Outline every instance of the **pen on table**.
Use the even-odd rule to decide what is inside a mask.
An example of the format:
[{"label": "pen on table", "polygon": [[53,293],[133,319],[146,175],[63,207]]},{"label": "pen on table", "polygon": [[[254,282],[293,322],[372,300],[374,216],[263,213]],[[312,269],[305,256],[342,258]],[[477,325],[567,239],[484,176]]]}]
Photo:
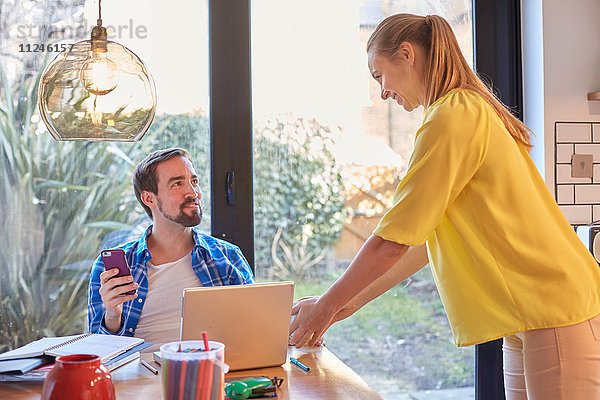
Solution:
[{"label": "pen on table", "polygon": [[290,361],[297,366],[303,370],[307,372],[310,371],[310,367],[309,367],[301,362],[295,358],[294,357],[290,357]]},{"label": "pen on table", "polygon": [[141,360],[141,364],[144,366],[154,374],[156,375],[160,372],[158,370],[145,361],[143,360]]}]

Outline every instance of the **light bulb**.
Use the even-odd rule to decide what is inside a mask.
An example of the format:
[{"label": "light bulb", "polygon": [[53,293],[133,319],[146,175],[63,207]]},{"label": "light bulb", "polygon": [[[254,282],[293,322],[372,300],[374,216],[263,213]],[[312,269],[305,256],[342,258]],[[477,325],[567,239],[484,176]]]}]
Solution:
[{"label": "light bulb", "polygon": [[83,65],[80,71],[80,79],[86,89],[91,93],[98,96],[105,95],[109,93],[116,88],[119,78],[119,71],[116,64],[108,58],[105,51],[90,51],[91,56]]}]

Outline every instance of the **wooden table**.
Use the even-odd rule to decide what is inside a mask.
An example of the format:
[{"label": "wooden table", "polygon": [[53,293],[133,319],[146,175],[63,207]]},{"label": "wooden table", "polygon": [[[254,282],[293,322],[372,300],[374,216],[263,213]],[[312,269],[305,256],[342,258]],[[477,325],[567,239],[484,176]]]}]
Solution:
[{"label": "wooden table", "polygon": [[[364,381],[364,380],[326,348],[306,348],[298,349],[290,347],[287,355],[294,357],[312,369],[308,373],[287,361],[283,366],[251,370],[236,371],[228,373],[225,377],[263,376],[284,378],[284,382],[277,391],[280,399],[359,399],[363,400],[376,399],[384,399]],[[162,399],[162,385],[160,375],[153,374],[136,360],[111,372],[118,400],[137,399]],[[0,399],[7,400],[40,399],[42,382],[21,382],[19,383],[0,383]],[[141,358],[158,368],[152,359],[152,354],[143,354]]]}]

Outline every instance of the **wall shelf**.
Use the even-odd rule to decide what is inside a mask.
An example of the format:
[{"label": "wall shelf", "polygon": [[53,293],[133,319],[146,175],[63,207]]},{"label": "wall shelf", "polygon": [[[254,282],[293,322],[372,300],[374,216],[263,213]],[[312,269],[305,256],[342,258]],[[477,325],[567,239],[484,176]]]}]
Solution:
[{"label": "wall shelf", "polygon": [[595,101],[600,100],[600,91],[596,91],[598,92],[591,92],[587,94],[587,99],[590,101],[594,100]]}]

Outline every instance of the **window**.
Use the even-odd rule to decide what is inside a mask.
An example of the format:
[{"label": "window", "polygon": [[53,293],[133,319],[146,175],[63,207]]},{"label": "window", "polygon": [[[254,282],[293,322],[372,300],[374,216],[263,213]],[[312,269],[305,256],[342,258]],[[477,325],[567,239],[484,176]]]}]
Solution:
[{"label": "window", "polygon": [[[322,294],[343,271],[391,205],[392,196],[399,181],[405,173],[415,134],[422,120],[422,108],[409,114],[396,104],[381,100],[379,84],[373,80],[367,67],[366,42],[377,24],[387,16],[401,12],[442,15],[452,24],[467,60],[473,61],[472,7],[470,1],[411,2],[368,0],[345,2],[306,1],[302,2],[256,0],[251,2],[252,28],[252,98],[253,112],[255,261],[257,275],[261,280],[290,279],[296,282],[296,297]],[[458,389],[464,398],[474,397],[474,348],[455,348],[447,320],[430,272],[427,266],[411,279],[380,297],[348,319],[332,326],[326,335],[327,346],[385,397],[427,390]]]},{"label": "window", "polygon": [[56,55],[60,46],[50,48],[48,44],[67,44],[88,38],[98,16],[98,2],[69,0],[58,2],[0,2],[0,208],[0,221],[3,227],[0,239],[0,352],[44,336],[63,335],[84,332],[89,270],[100,249],[139,237],[150,222],[132,194],[131,173],[138,161],[154,149],[177,146],[187,148],[195,161],[203,194],[204,219],[200,227],[208,232],[210,225],[210,174],[208,42],[208,2],[186,0],[177,9],[162,1],[102,2],[102,15],[109,39],[127,46],[143,60],[155,79],[159,101],[154,122],[142,141],[136,144],[57,142],[48,134],[38,115],[36,81],[44,65]]},{"label": "window", "polygon": [[[104,240],[123,240],[137,224],[138,233],[147,223],[130,190],[131,169],[141,156],[156,148],[177,145],[192,150],[203,189],[204,228],[239,245],[252,264],[256,239],[257,273],[261,279],[276,278],[272,251],[284,266],[300,254],[316,262],[305,271],[307,283],[319,268],[325,272],[322,286],[309,291],[320,294],[348,260],[386,206],[386,196],[404,172],[393,159],[405,162],[419,118],[382,103],[367,73],[363,43],[376,23],[393,12],[438,13],[448,18],[458,34],[467,59],[471,59],[471,2],[402,2],[393,0],[301,3],[258,0],[251,2],[187,1],[174,11],[159,2],[141,0],[125,3],[104,2],[104,23],[113,26],[113,38],[131,48],[146,62],[156,81],[159,101],[157,119],[141,143],[129,145],[53,142],[40,124],[35,105],[35,75],[54,54],[29,51],[25,45],[69,42],[85,39],[95,22],[97,2],[93,1],[29,2],[0,2],[0,177],[0,222],[5,228],[0,235],[0,322],[0,352],[43,335],[64,334],[83,331],[88,267]],[[520,76],[518,3],[474,1],[477,70],[493,80],[505,104],[519,108]],[[268,192],[280,184],[287,186],[286,194],[301,186],[321,190],[321,198],[285,208],[272,206]],[[389,295],[401,298],[417,288],[428,301],[432,296],[425,271],[408,286],[396,288]],[[488,367],[489,376],[499,376],[497,343],[495,350],[478,352],[478,372]],[[366,149],[393,149],[383,153],[384,166],[372,166]],[[424,313],[440,312],[438,303],[417,303]],[[251,164],[280,168],[253,176]],[[493,385],[488,381],[478,379],[478,396],[492,398],[480,391]],[[281,231],[268,220],[273,215],[288,222]],[[342,160],[360,160],[364,164],[342,168]],[[250,46],[252,50],[253,99],[250,90]],[[264,179],[279,171],[282,176],[275,184]],[[291,134],[296,131],[307,131],[306,140]],[[394,346],[406,345],[386,335]],[[310,225],[311,213],[322,219]],[[305,161],[308,150],[318,156]],[[226,198],[227,183],[234,197]],[[388,175],[392,181],[373,179]],[[298,289],[298,295],[309,294],[308,290]],[[322,199],[329,208],[317,207]],[[257,201],[253,202],[253,178]],[[349,136],[363,141],[342,140]],[[279,195],[276,204],[286,204]],[[373,120],[388,123],[374,126]],[[253,29],[250,42],[250,17]]]}]

